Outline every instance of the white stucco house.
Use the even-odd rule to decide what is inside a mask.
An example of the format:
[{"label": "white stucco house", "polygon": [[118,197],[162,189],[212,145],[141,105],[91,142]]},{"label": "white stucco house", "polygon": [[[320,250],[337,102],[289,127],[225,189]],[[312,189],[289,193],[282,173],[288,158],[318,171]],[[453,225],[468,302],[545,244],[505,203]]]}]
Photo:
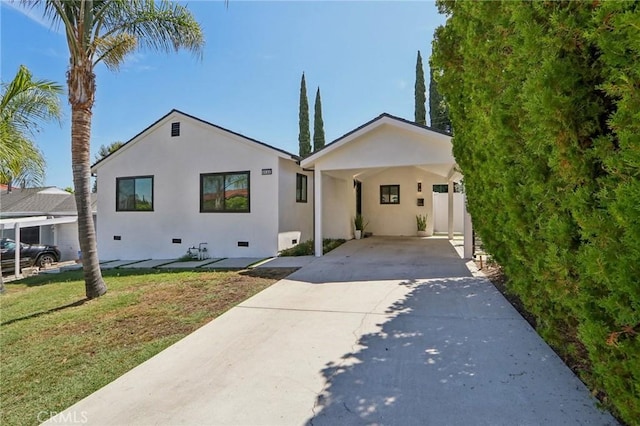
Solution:
[{"label": "white stucco house", "polygon": [[164,259],[180,257],[191,247],[206,246],[209,257],[255,257],[268,256],[312,237],[313,222],[312,173],[302,170],[297,156],[176,110],[172,110],[110,155],[93,165],[92,171],[98,177],[98,250],[102,259]]},{"label": "white stucco house", "polygon": [[[416,235],[416,214],[427,214],[429,232],[444,231],[452,237],[454,232],[462,232],[464,211],[461,195],[454,193],[454,183],[461,179],[453,156],[450,136],[388,114],[383,114],[346,134],[305,159],[176,110],[172,110],[110,155],[93,165],[92,170],[98,177],[98,218],[98,246],[101,259],[159,259],[180,257],[191,247],[206,246],[210,257],[267,257],[303,241],[316,238],[316,255],[321,255],[321,238],[354,238],[353,219],[358,212],[370,222],[366,230],[376,235]],[[448,189],[447,201],[434,213],[434,184]]]}]

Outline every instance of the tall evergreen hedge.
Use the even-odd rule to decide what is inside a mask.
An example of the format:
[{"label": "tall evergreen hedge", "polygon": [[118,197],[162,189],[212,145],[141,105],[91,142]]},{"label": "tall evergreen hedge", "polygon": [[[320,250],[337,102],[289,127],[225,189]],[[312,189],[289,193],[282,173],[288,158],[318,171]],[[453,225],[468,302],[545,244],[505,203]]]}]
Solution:
[{"label": "tall evergreen hedge", "polygon": [[464,175],[469,208],[478,234],[509,277],[509,289],[522,299],[528,309],[536,316],[540,332],[558,350],[577,360],[587,354],[588,364],[576,364],[584,380],[597,392],[603,391],[610,406],[628,424],[640,424],[640,222],[640,5],[636,2],[617,1],[569,2],[458,2],[440,0],[437,7],[450,18],[436,32],[431,64],[438,69],[438,88],[449,103],[450,118],[455,129],[454,153]]},{"label": "tall evergreen hedge", "polygon": [[324,124],[322,116],[322,107],[320,91],[319,86],[316,93],[314,108],[314,132],[313,136],[314,148],[313,146],[314,152],[318,151],[325,146],[325,139]]},{"label": "tall evergreen hedge", "polygon": [[303,71],[301,79],[299,109],[299,134],[298,138],[299,142],[299,156],[303,158],[308,157],[311,153],[311,140],[309,120],[309,108],[307,94],[305,75]]},{"label": "tall evergreen hedge", "polygon": [[416,63],[416,75],[414,87],[414,99],[415,97],[414,113],[415,123],[422,125],[426,125],[426,93],[424,73],[422,59],[420,51],[418,49]]}]

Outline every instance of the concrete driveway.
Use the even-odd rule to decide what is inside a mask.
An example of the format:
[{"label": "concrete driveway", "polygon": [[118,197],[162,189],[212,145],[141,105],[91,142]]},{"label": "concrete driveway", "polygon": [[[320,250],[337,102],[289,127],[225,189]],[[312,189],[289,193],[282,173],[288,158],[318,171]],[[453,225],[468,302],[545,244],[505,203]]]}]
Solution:
[{"label": "concrete driveway", "polygon": [[127,424],[154,425],[367,425],[615,425],[615,419],[600,411],[584,386],[486,279],[472,277],[447,240],[407,238],[371,238],[349,242],[236,307],[49,421],[53,424],[74,423],[68,420],[86,419],[88,424],[123,425]]}]

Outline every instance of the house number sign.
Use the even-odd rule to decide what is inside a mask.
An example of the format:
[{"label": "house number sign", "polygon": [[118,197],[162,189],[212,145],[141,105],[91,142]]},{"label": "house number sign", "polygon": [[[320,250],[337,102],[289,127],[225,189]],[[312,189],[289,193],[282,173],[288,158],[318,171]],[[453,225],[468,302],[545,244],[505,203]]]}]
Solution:
[{"label": "house number sign", "polygon": [[266,168],[268,169],[262,169],[262,175],[272,175],[272,169],[270,168]]}]

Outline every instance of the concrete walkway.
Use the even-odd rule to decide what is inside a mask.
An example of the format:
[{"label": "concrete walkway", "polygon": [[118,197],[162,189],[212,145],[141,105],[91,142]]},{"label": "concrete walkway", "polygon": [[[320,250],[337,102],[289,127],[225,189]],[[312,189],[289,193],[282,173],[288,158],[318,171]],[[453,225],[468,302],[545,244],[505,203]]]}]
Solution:
[{"label": "concrete walkway", "polygon": [[50,420],[48,424],[64,424],[66,419],[85,419],[92,425],[353,425],[616,425],[615,419],[597,409],[586,388],[487,280],[472,277],[447,240],[407,238],[371,238],[351,241],[248,300]]}]

